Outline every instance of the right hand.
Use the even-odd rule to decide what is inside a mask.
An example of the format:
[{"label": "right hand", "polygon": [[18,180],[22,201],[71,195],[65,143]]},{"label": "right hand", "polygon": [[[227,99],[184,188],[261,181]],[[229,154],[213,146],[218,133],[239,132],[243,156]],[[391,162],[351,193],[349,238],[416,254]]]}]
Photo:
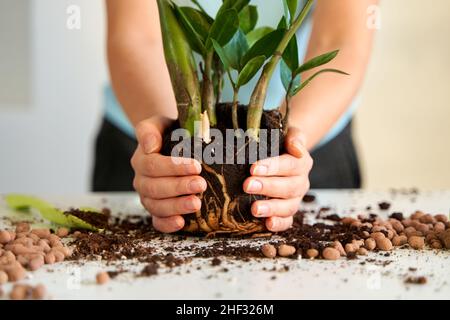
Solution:
[{"label": "right hand", "polygon": [[201,200],[195,195],[206,190],[207,186],[206,180],[199,176],[201,169],[200,163],[194,159],[183,159],[183,161],[176,160],[169,156],[160,155],[162,143],[162,135],[164,131],[171,123],[169,119],[155,116],[139,123],[136,127],[136,134],[138,142],[138,146],[131,160],[131,164],[135,172],[133,186],[138,193],[142,204],[151,214],[154,228],[162,232],[169,233],[183,229],[185,221],[181,215],[197,212],[201,207]]}]

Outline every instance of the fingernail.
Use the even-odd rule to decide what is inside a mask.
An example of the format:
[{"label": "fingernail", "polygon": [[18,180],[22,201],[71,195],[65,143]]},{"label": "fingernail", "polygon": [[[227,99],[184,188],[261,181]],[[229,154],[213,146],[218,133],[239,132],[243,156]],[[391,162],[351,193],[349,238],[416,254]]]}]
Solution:
[{"label": "fingernail", "polygon": [[274,230],[278,230],[277,229],[279,225],[279,223],[278,219],[274,218],[270,219],[269,223],[270,225],[270,229]]},{"label": "fingernail", "polygon": [[303,145],[303,144],[301,140],[299,139],[293,139],[291,143],[292,145],[297,151],[300,157],[302,154],[302,150],[301,152]]},{"label": "fingernail", "polygon": [[194,199],[190,199],[190,201],[189,199],[185,205],[187,210],[189,210],[196,211],[198,207],[197,205],[197,201]]},{"label": "fingernail", "polygon": [[261,217],[267,217],[269,214],[270,210],[269,206],[268,206],[264,204],[261,204],[257,206],[257,209],[256,216]]},{"label": "fingernail", "polygon": [[251,180],[248,185],[247,190],[247,192],[258,192],[258,191],[262,190],[263,185],[262,184],[259,180]]},{"label": "fingernail", "polygon": [[144,153],[149,154],[153,152],[156,147],[156,137],[153,135],[149,135],[145,137],[143,144]]},{"label": "fingernail", "polygon": [[202,179],[194,179],[189,182],[188,187],[189,191],[194,193],[203,191],[206,189],[206,185]]},{"label": "fingernail", "polygon": [[263,165],[258,165],[254,168],[253,172],[253,176],[254,175],[264,176],[267,175],[268,170],[267,166]]}]

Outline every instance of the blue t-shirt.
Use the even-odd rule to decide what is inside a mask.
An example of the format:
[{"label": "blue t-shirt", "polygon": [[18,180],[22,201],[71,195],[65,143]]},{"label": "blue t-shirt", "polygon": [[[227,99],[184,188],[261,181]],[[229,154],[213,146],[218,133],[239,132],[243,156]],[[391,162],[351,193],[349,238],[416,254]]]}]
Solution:
[{"label": "blue t-shirt", "polygon": [[[107,85],[104,90],[105,116],[108,120],[129,136],[135,137],[134,129],[116,98],[111,86]],[[263,26],[271,26],[275,27],[278,23],[280,18],[283,14],[283,9],[279,1],[272,1],[268,3],[264,0],[253,0],[251,4],[258,5],[259,17],[258,25]],[[280,78],[278,65],[270,82],[264,107],[266,109],[271,109],[276,108],[284,101],[285,91]],[[316,147],[316,148],[324,144],[329,141],[342,131],[351,119],[358,104],[358,99],[355,99],[345,112]],[[311,18],[308,18],[297,33],[300,61],[304,60],[312,28],[312,23]],[[239,92],[239,101],[244,104],[247,104],[259,77],[258,73],[249,83],[241,88]],[[230,83],[228,77],[224,77],[224,87],[221,100],[224,102],[232,101],[233,91]],[[222,2],[220,1],[212,1],[200,1],[206,10],[213,16]],[[181,5],[189,5],[192,3],[187,0],[177,0],[176,2]]]}]

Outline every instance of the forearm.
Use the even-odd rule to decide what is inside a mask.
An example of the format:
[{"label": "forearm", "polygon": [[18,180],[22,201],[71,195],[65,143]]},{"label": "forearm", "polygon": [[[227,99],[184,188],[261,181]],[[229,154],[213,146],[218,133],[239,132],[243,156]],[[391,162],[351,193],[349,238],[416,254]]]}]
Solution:
[{"label": "forearm", "polygon": [[119,36],[115,37],[109,37],[108,42],[108,57],[111,81],[116,95],[126,114],[134,126],[141,121],[155,115],[159,115],[171,118],[177,118],[176,104],[163,54],[163,50],[161,45],[147,40],[127,38]]},{"label": "forearm", "polygon": [[[365,58],[352,51],[353,49],[350,45],[348,48],[343,47],[337,58],[326,67],[342,70],[350,74],[350,76],[346,76],[337,74],[322,74],[318,80],[314,81],[294,98],[291,103],[291,109],[289,123],[293,126],[300,128],[307,137],[307,148],[311,149],[321,140],[348,108],[357,93],[363,78],[366,62]],[[307,57],[313,57],[325,52],[331,51],[337,48],[323,48],[311,46]],[[305,73],[302,78],[307,79],[313,73]]]},{"label": "forearm", "polygon": [[[305,61],[324,53],[339,49],[340,51],[337,57],[322,68],[332,68],[341,70],[351,74],[348,76],[331,73],[325,73],[321,75],[308,86],[292,99],[289,120],[290,125],[300,128],[306,134],[308,150],[312,148],[321,140],[348,108],[355,97],[362,83],[369,59],[372,46],[373,30],[366,27],[367,9],[369,5],[376,4],[378,0],[331,0],[327,1],[319,1],[313,17],[314,23]],[[306,79],[319,69],[315,69],[302,74],[302,80]]]}]

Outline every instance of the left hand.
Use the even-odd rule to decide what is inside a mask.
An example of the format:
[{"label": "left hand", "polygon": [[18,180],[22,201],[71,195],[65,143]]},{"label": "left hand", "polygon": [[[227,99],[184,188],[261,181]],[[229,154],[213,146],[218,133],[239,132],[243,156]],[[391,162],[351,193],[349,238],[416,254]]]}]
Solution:
[{"label": "left hand", "polygon": [[305,137],[298,128],[290,127],[286,136],[285,143],[287,153],[276,157],[269,158],[255,162],[251,167],[250,172],[252,176],[246,179],[243,186],[246,193],[253,194],[264,195],[274,199],[266,200],[259,200],[254,202],[251,209],[253,216],[260,218],[267,218],[265,223],[268,230],[274,232],[283,231],[291,227],[293,222],[293,215],[298,211],[301,200],[310,187],[309,177],[309,173],[313,165],[313,161],[305,146]]}]

